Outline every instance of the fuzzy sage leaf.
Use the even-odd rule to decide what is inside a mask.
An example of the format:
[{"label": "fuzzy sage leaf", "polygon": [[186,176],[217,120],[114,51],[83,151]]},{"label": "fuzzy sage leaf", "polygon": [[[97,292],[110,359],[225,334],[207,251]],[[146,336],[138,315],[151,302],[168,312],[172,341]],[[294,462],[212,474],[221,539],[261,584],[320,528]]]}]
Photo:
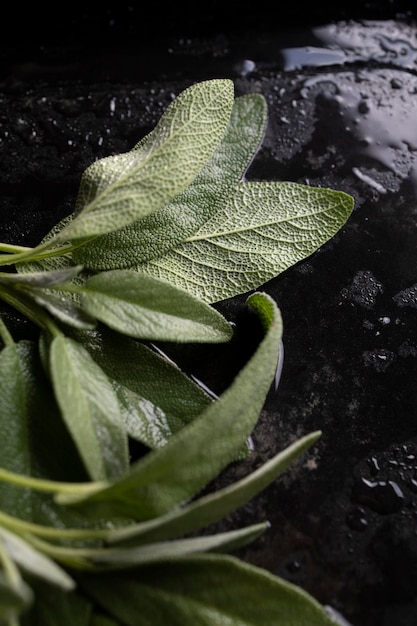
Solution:
[{"label": "fuzzy sage leaf", "polygon": [[208,554],[203,554],[167,560],[162,564],[140,568],[132,575],[115,574],[100,578],[83,576],[82,585],[96,602],[122,623],[128,626],[166,626],[166,616],[169,615],[170,626],[186,626],[224,624],[231,626],[335,626],[333,622],[319,603],[301,589],[259,568],[246,564],[231,556]]},{"label": "fuzzy sage leaf", "polygon": [[258,287],[308,256],[332,237],[345,223],[353,208],[353,198],[345,193],[288,182],[244,182],[238,184],[229,200],[215,216],[201,227],[196,233],[165,256],[136,267],[138,271],[170,281],[208,302],[214,302],[247,292]]},{"label": "fuzzy sage leaf", "polygon": [[159,209],[189,185],[208,160],[221,140],[229,121],[233,104],[234,92],[233,82],[227,79],[216,79],[201,82],[186,89],[172,102],[154,130],[127,153],[104,158],[92,164],[83,174],[76,206],[76,216],[55,236],[58,241],[72,241],[104,234],[121,228]]},{"label": "fuzzy sage leaf", "polygon": [[160,279],[126,270],[114,270],[93,275],[78,291],[82,307],[90,315],[118,332],[134,337],[144,339],[183,342],[226,342],[232,337],[232,327],[220,313],[185,290]]},{"label": "fuzzy sage leaf", "polygon": [[208,406],[199,417],[175,434],[166,445],[151,452],[131,466],[129,472],[119,480],[104,487],[100,486],[89,495],[57,494],[57,502],[82,505],[100,511],[110,510],[119,515],[146,520],[165,513],[175,506],[191,498],[233,460],[250,434],[257,420],[267,392],[274,377],[282,331],[282,323],[280,313],[275,303],[268,295],[257,293],[248,298],[248,302],[263,322],[266,334],[253,356],[219,400]]},{"label": "fuzzy sage leaf", "polygon": [[120,413],[119,405],[112,386],[106,375],[79,343],[63,336],[57,336],[52,342],[50,350],[50,369],[54,391],[64,419],[91,478],[97,480],[119,476],[128,470],[127,436]]},{"label": "fuzzy sage leaf", "polygon": [[80,339],[83,344],[110,379],[116,392],[129,436],[151,448],[158,447],[166,444],[173,434],[197,417],[214,400],[177,367],[142,343],[104,327]]},{"label": "fuzzy sage leaf", "polygon": [[242,506],[264,489],[286,470],[291,463],[316,442],[321,433],[314,432],[301,438],[286,448],[249,475],[237,482],[200,498],[196,499],[185,505],[174,509],[165,515],[149,521],[131,525],[111,531],[106,539],[108,543],[120,543],[124,545],[136,545],[153,541],[160,541],[196,531],[220,520]]},{"label": "fuzzy sage leaf", "polygon": [[219,210],[244,174],[260,146],[264,133],[267,116],[266,102],[261,94],[248,94],[235,99],[230,120],[223,139],[206,165],[189,186],[159,210],[121,229],[95,239],[73,251],[73,261],[81,263],[92,270],[112,269],[129,267],[161,256],[191,235]]}]

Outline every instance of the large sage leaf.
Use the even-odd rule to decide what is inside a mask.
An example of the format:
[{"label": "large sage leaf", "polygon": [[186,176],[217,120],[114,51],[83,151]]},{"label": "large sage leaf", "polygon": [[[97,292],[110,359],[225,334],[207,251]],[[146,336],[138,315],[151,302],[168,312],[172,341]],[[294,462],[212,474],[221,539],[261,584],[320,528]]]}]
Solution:
[{"label": "large sage leaf", "polygon": [[246,564],[231,556],[203,554],[169,560],[161,564],[139,568],[133,575],[83,576],[80,583],[90,597],[118,620],[128,626],[197,626],[225,625],[230,626],[335,626],[324,609],[313,597],[299,588],[259,568]]},{"label": "large sage leaf", "polygon": [[63,336],[58,336],[52,342],[50,350],[50,370],[54,391],[65,422],[88,472],[92,479],[98,480],[120,476],[127,470],[129,464],[127,438],[117,399],[110,381],[102,370],[94,361],[88,352],[77,342]]},{"label": "large sage leaf", "polygon": [[[23,475],[66,482],[81,482],[87,479],[75,447],[61,418],[59,408],[52,393],[49,381],[44,374],[37,347],[34,342],[23,340],[16,344],[12,343],[3,349],[0,354],[0,374],[2,382],[2,392],[0,396],[0,436],[3,442],[0,464],[2,468]],[[25,488],[15,486],[0,482],[1,512],[27,521],[54,526],[69,527],[87,526],[87,522],[76,511],[58,506],[49,495]]]},{"label": "large sage leaf", "polygon": [[79,293],[81,305],[86,312],[118,332],[137,338],[181,342],[227,342],[232,336],[232,327],[220,313],[185,290],[160,279],[126,270],[113,270],[94,275],[84,284]]},{"label": "large sage leaf", "polygon": [[[31,462],[29,444],[30,434],[27,388],[23,369],[24,365],[20,356],[18,347],[14,342],[4,347],[0,353],[0,379],[2,383],[0,398],[0,434],[2,441],[1,467],[17,473],[31,474]],[[1,509],[9,513],[25,515],[30,507],[31,494],[29,490],[18,490],[11,486],[0,483],[0,489]]]},{"label": "large sage leaf", "polygon": [[235,458],[250,434],[257,420],[275,373],[282,332],[282,323],[280,313],[274,301],[266,294],[255,293],[248,298],[248,302],[258,315],[265,329],[265,336],[250,360],[237,376],[230,387],[220,396],[219,400],[209,405],[197,418],[174,435],[164,447],[152,451],[133,465],[125,476],[108,487],[98,488],[88,496],[63,494],[56,495],[57,502],[72,504],[82,504],[91,508],[143,520],[159,516],[192,497],[215,477]]},{"label": "large sage leaf", "polygon": [[332,237],[344,224],[353,210],[353,198],[346,193],[289,182],[242,182],[237,185],[228,202],[191,237],[164,256],[136,267],[138,271],[170,281],[208,302],[214,302],[256,289],[271,279],[311,254]]},{"label": "large sage leaf", "polygon": [[234,96],[234,83],[227,79],[214,79],[198,83],[183,91],[170,105],[153,131],[143,139],[129,152],[104,158],[92,164],[83,174],[76,205],[76,216],[56,235],[56,240],[69,241],[100,235],[119,229],[159,209],[189,185],[211,156],[222,138],[230,118]]},{"label": "large sage leaf", "polygon": [[267,109],[265,100],[261,94],[248,94],[235,99],[230,120],[225,135],[209,161],[189,186],[159,210],[117,231],[98,237],[73,252],[73,259],[94,270],[123,268],[132,266],[162,255],[196,231],[225,203],[238,181],[242,179],[262,141],[267,117]]},{"label": "large sage leaf", "polygon": [[173,434],[197,417],[213,400],[202,388],[194,383],[184,372],[151,349],[140,342],[112,331],[103,326],[100,331],[79,337],[84,345],[112,382],[119,400],[127,431],[131,437],[152,448],[166,444]]}]

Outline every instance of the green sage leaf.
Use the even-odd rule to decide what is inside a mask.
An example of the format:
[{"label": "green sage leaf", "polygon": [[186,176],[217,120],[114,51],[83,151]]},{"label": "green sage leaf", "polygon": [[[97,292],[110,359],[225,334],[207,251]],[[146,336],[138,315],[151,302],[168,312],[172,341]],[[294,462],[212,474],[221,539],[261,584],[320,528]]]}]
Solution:
[{"label": "green sage leaf", "polygon": [[159,543],[150,543],[140,547],[94,549],[85,552],[93,565],[104,570],[117,569],[118,570],[146,565],[192,554],[206,552],[216,552],[233,551],[256,539],[269,527],[269,523],[258,523],[242,529],[228,531],[206,536],[167,541]]},{"label": "green sage leaf", "polygon": [[16,615],[26,610],[33,601],[33,593],[29,586],[21,579],[18,584],[12,585],[7,579],[4,573],[0,569],[0,623],[6,625],[16,620]]},{"label": "green sage leaf", "polygon": [[143,139],[130,152],[104,158],[92,164],[83,174],[76,205],[76,216],[56,236],[57,240],[73,241],[107,233],[121,228],[159,209],[189,185],[211,156],[221,140],[229,121],[233,104],[234,83],[227,79],[213,79],[198,83],[185,90],[172,102],[153,131]]},{"label": "green sage leaf", "polygon": [[137,266],[135,270],[172,282],[207,302],[214,302],[257,289],[269,280],[310,255],[331,238],[343,226],[353,210],[353,198],[344,192],[287,182],[244,182],[238,184],[225,205],[193,235],[165,256]]},{"label": "green sage leaf", "polygon": [[286,470],[289,465],[312,445],[316,442],[321,433],[314,432],[299,439],[241,480],[175,509],[162,516],[149,521],[131,525],[111,531],[106,539],[108,543],[121,543],[125,545],[136,545],[153,541],[161,541],[170,538],[187,534],[203,528],[224,518],[242,506],[264,489]]},{"label": "green sage leaf", "polygon": [[130,437],[139,441],[151,448],[159,447],[166,444],[173,434],[197,417],[214,400],[174,364],[158,354],[154,350],[135,340],[104,327],[96,332],[80,336],[81,341],[112,382],[119,400],[127,431]]},{"label": "green sage leaf", "polygon": [[277,577],[266,571],[242,562],[230,555],[201,554],[169,560],[164,563],[138,569],[134,575],[83,576],[81,584],[91,598],[126,626],[167,626],[209,626],[225,624],[233,626],[335,626],[324,609],[313,597],[298,587]]},{"label": "green sage leaf", "polygon": [[92,479],[97,480],[121,476],[129,467],[128,456],[127,436],[123,425],[118,402],[111,384],[104,372],[94,361],[88,352],[77,342],[60,335],[52,341],[50,352],[50,370],[54,391],[65,422],[88,472]]},{"label": "green sage leaf", "polygon": [[23,614],[21,622],[22,626],[92,626],[92,603],[85,598],[83,594],[76,591],[66,591],[40,580],[33,580],[32,587],[35,595],[34,602],[30,609]]},{"label": "green sage leaf", "polygon": [[10,557],[21,569],[27,573],[43,579],[65,590],[70,590],[75,587],[75,583],[69,575],[51,559],[33,548],[25,540],[0,526],[0,540]]},{"label": "green sage leaf", "polygon": [[68,326],[84,330],[91,330],[95,328],[97,324],[96,320],[85,312],[79,305],[75,299],[66,293],[62,292],[55,293],[46,289],[41,289],[31,288],[28,293],[36,303],[46,309],[52,316]]},{"label": "green sage leaf", "polygon": [[174,435],[164,447],[152,451],[133,465],[125,476],[108,487],[99,488],[87,496],[63,494],[56,495],[57,502],[82,505],[98,510],[111,511],[115,514],[145,520],[167,513],[173,507],[191,498],[235,458],[250,434],[257,420],[275,373],[282,332],[282,323],[280,313],[274,301],[266,294],[254,294],[247,300],[265,324],[265,337],[248,363],[218,400],[207,407],[201,415]]},{"label": "green sage leaf", "polygon": [[81,272],[82,268],[81,266],[72,266],[61,269],[54,269],[49,271],[45,271],[18,273],[0,273],[0,283],[25,285],[38,288],[46,288],[63,284],[75,278]]},{"label": "green sage leaf", "polygon": [[[3,442],[1,460],[1,466],[8,470],[23,474],[31,474],[31,462],[29,446],[29,418],[27,390],[21,357],[17,345],[13,343],[3,348],[0,354],[0,378],[2,382],[2,391],[0,395],[0,435]],[[24,515],[30,507],[31,494],[29,490],[18,490],[8,485],[0,483],[0,489],[1,509],[10,513]]]},{"label": "green sage leaf", "polygon": [[74,251],[73,259],[94,270],[126,268],[162,255],[192,234],[200,227],[224,204],[238,182],[242,177],[260,146],[264,133],[267,116],[267,109],[265,100],[261,94],[248,94],[235,99],[230,120],[225,135],[209,161],[189,186],[159,210],[117,231],[98,237]]},{"label": "green sage leaf", "polygon": [[119,332],[136,338],[182,342],[227,342],[233,334],[232,327],[222,315],[212,307],[193,296],[186,291],[159,279],[127,270],[113,270],[92,276],[79,290],[80,302],[85,311],[111,328]]}]

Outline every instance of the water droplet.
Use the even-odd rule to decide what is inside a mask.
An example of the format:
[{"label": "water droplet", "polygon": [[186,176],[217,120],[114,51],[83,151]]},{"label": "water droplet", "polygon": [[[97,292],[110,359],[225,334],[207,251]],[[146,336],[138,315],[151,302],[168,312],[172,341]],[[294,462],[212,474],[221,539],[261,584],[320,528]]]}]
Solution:
[{"label": "water droplet", "polygon": [[415,284],[408,288],[403,290],[394,296],[393,297],[394,302],[401,307],[408,307],[417,308],[417,284]]},{"label": "water droplet", "polygon": [[391,480],[387,481],[371,481],[362,477],[355,487],[353,492],[353,496],[356,501],[367,506],[374,511],[381,514],[386,514],[398,511],[404,506],[404,495],[397,483]]},{"label": "water droplet", "polygon": [[373,366],[377,371],[382,372],[386,370],[393,362],[395,359],[395,354],[391,351],[384,349],[374,349],[376,350],[364,351],[362,355],[365,366]]},{"label": "water droplet", "polygon": [[342,289],[341,294],[345,299],[348,299],[365,308],[370,309],[374,306],[377,295],[383,292],[382,284],[378,281],[370,271],[359,271],[354,277],[350,286]]},{"label": "water droplet", "polygon": [[361,507],[357,507],[351,511],[348,515],[346,521],[350,528],[357,531],[362,532],[366,530],[368,526],[368,522],[366,518],[366,514],[365,510]]}]

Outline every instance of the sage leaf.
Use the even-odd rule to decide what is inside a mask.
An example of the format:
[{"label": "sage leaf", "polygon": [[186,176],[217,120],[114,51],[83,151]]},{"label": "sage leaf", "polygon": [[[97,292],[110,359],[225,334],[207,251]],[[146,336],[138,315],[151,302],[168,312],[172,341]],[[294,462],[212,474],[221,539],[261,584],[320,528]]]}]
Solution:
[{"label": "sage leaf", "polygon": [[153,131],[144,138],[129,152],[104,158],[92,164],[83,174],[76,203],[76,216],[56,236],[57,241],[71,241],[104,234],[121,228],[159,209],[189,185],[211,156],[222,138],[230,118],[234,96],[234,86],[232,81],[227,79],[212,79],[195,84],[183,91],[170,105]]},{"label": "sage leaf", "polygon": [[[10,344],[0,352],[0,374],[2,382],[2,392],[0,396],[0,436],[3,442],[0,466],[17,474],[66,482],[81,482],[87,479],[75,447],[61,418],[59,408],[53,395],[49,381],[44,373],[37,344],[31,341],[24,340],[14,344]],[[73,527],[86,525],[86,521],[73,510],[57,506],[51,496],[26,488],[17,487],[0,481],[1,512],[23,520],[52,526]]]},{"label": "sage leaf", "polygon": [[299,439],[242,479],[234,483],[173,510],[164,515],[149,521],[131,525],[110,531],[106,541],[111,544],[118,543],[125,545],[135,545],[156,541],[160,541],[177,536],[181,536],[200,529],[224,518],[249,501],[264,489],[286,470],[289,465],[312,445],[316,442],[321,433],[317,431],[309,434]]},{"label": "sage leaf", "polygon": [[0,273],[0,283],[10,284],[11,283],[25,285],[40,288],[46,288],[59,285],[74,279],[82,270],[82,266],[72,266],[61,269],[57,269],[45,271],[18,273]]},{"label": "sage leaf", "polygon": [[84,330],[91,330],[95,328],[97,324],[96,320],[82,309],[74,298],[63,292],[55,293],[49,290],[32,288],[28,293],[36,303],[46,309],[50,314],[61,322],[69,326]]},{"label": "sage leaf", "polygon": [[269,527],[269,523],[258,523],[242,529],[228,531],[206,536],[167,541],[159,543],[150,543],[146,545],[137,547],[93,549],[89,552],[89,557],[92,564],[103,569],[121,569],[146,565],[192,554],[206,552],[233,551],[256,539]]},{"label": "sage leaf", "polygon": [[84,595],[76,590],[72,591],[65,591],[44,581],[34,579],[31,585],[35,594],[35,601],[28,611],[23,614],[21,620],[22,626],[69,626],[91,626],[93,622],[91,621],[93,608],[92,603],[85,598]]},{"label": "sage leaf", "polygon": [[33,548],[22,538],[0,526],[0,540],[12,560],[23,570],[27,573],[43,579],[65,590],[70,590],[75,587],[75,583],[68,573],[59,566],[51,559]]},{"label": "sage leaf", "polygon": [[86,312],[111,328],[119,332],[136,338],[182,342],[221,342],[228,341],[233,333],[231,325],[217,310],[193,296],[186,291],[162,280],[127,270],[112,270],[92,276],[79,290],[80,302]]},{"label": "sage leaf", "polygon": [[12,624],[12,620],[16,620],[16,615],[25,610],[27,610],[28,606],[33,602],[33,594],[31,589],[22,579],[16,584],[12,585],[10,581],[6,578],[4,572],[0,570],[0,624]]},{"label": "sage leaf", "polygon": [[230,555],[200,554],[191,556],[168,560],[164,563],[140,568],[133,575],[117,573],[99,577],[83,575],[81,583],[86,593],[115,618],[127,626],[164,626],[168,623],[172,626],[212,626],[217,623],[232,626],[335,626],[333,622],[320,604],[304,590],[275,576],[267,571],[245,563]]},{"label": "sage leaf", "polygon": [[123,474],[129,466],[128,457],[127,435],[123,425],[118,402],[111,384],[104,372],[94,361],[88,352],[78,342],[61,335],[53,339],[50,350],[50,371],[55,395],[64,420],[90,476],[94,480],[117,477]]},{"label": "sage leaf", "polygon": [[[0,378],[2,382],[2,391],[0,395],[0,434],[2,442],[1,466],[8,470],[23,474],[31,474],[31,463],[28,445],[29,435],[29,418],[27,390],[22,362],[18,347],[14,342],[3,348],[0,353]],[[31,494],[29,490],[17,490],[11,486],[0,483],[0,496],[3,510],[13,514],[25,515],[30,507]]]},{"label": "sage leaf", "polygon": [[257,420],[275,373],[282,332],[282,322],[279,310],[272,298],[266,294],[255,293],[246,300],[259,316],[264,325],[265,335],[254,354],[229,387],[216,402],[212,403],[194,420],[174,435],[165,446],[150,452],[130,467],[129,473],[108,487],[99,487],[88,495],[57,494],[56,501],[65,504],[76,504],[103,511],[109,510],[116,514],[142,520],[153,518],[168,512],[173,507],[190,499],[234,459],[249,436]]},{"label": "sage leaf", "polygon": [[137,266],[135,270],[172,282],[207,302],[214,302],[254,290],[313,253],[339,231],[353,211],[353,198],[344,192],[287,182],[242,182],[237,185],[228,202],[193,235],[164,256]]},{"label": "sage leaf", "polygon": [[81,341],[112,382],[120,403],[126,429],[130,437],[143,443],[150,448],[159,447],[166,444],[173,434],[197,417],[214,400],[174,364],[142,343],[103,327],[92,334],[79,336]]},{"label": "sage leaf", "polygon": [[262,141],[266,124],[267,110],[265,99],[261,94],[247,94],[235,99],[230,120],[223,139],[206,165],[186,189],[157,211],[121,229],[93,239],[73,252],[73,259],[91,269],[96,270],[126,268],[162,255],[196,231],[200,227],[224,204],[238,181],[242,179]]}]

